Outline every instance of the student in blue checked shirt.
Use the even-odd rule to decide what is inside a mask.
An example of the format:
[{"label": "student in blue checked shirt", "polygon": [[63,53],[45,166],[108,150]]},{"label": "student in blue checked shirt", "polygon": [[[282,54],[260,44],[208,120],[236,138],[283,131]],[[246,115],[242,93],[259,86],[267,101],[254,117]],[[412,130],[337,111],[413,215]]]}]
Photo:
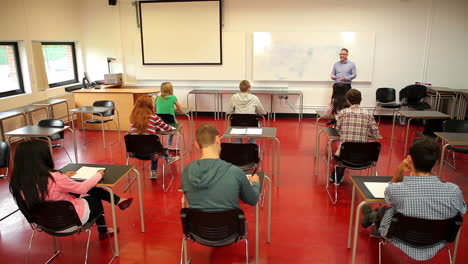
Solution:
[{"label": "student in blue checked shirt", "polygon": [[[441,182],[439,178],[432,173],[433,167],[439,158],[440,154],[440,147],[436,141],[427,137],[422,137],[414,140],[408,157],[404,159],[397,169],[394,177],[385,191],[385,200],[391,207],[386,206],[378,208],[372,211],[368,204],[363,206],[362,211],[364,217],[361,224],[366,228],[374,224],[377,229],[381,237],[385,237],[389,228],[393,215],[398,212],[406,216],[423,219],[442,220],[455,217],[458,213],[465,214],[466,210],[466,204],[463,198],[463,194],[458,186],[452,183],[446,182]],[[444,247],[445,243],[442,242],[434,246],[425,248],[414,248],[397,241],[392,241],[392,244],[404,251],[410,257],[419,261],[424,261],[429,259],[436,255],[438,251]],[[410,172],[410,176],[404,176],[404,172]]]}]

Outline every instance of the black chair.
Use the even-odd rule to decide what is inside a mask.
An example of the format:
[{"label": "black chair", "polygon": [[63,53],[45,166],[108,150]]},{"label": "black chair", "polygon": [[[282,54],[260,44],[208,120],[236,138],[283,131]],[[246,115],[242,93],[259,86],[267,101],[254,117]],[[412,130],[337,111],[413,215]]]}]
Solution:
[{"label": "black chair", "polygon": [[426,86],[422,85],[418,85],[416,84],[414,85],[409,85],[402,89],[399,94],[401,105],[421,111],[423,110],[430,109],[431,107],[428,103],[424,102],[425,99],[427,95],[427,90]]},{"label": "black chair", "polygon": [[[137,134],[132,133],[124,135],[124,139],[127,153],[126,163],[128,166],[130,158],[134,158],[143,161],[143,171],[144,169],[144,160],[152,160],[153,156],[155,155],[164,153],[165,150],[162,145],[158,136],[154,134]],[[166,189],[165,180],[165,163],[163,163],[162,173],[163,177],[162,188],[166,193],[175,178],[171,174],[171,179]],[[136,178],[130,179],[128,177],[129,181],[128,186],[123,190],[125,191],[129,188]]]},{"label": "black chair", "polygon": [[428,120],[424,120],[424,127],[422,132],[420,131],[415,132],[415,134],[421,137],[421,136],[425,136],[435,139],[438,137],[435,134],[435,132],[442,132],[443,130],[443,122],[446,120],[440,119],[426,119]]},{"label": "black chair", "polygon": [[157,114],[164,122],[168,124],[172,124],[176,123],[175,118],[172,114],[163,114],[157,113]]},{"label": "black chair", "polygon": [[239,167],[244,171],[248,171],[258,167],[260,162],[259,151],[258,145],[251,143],[242,144],[240,143],[225,143],[221,143],[221,148],[220,159],[230,163]]},{"label": "black chair", "polygon": [[[444,132],[459,133],[468,133],[468,120],[445,120],[443,123],[442,131]],[[451,164],[447,161],[443,161],[445,162],[450,166],[455,169],[456,169],[456,164],[455,153],[468,154],[468,146],[447,146],[448,152],[452,152],[453,164]]]},{"label": "black chair", "polygon": [[6,168],[5,173],[0,175],[0,178],[4,178],[4,177],[8,176],[9,168],[10,154],[10,150],[9,146],[6,142],[0,141],[0,169]]},{"label": "black chair", "polygon": [[23,212],[30,223],[33,230],[30,241],[26,261],[28,263],[33,241],[36,231],[42,231],[52,236],[53,236],[54,254],[46,263],[48,263],[58,255],[62,251],[56,248],[55,241],[55,237],[62,237],[67,236],[84,231],[88,233],[88,237],[86,247],[85,263],[88,263],[88,252],[91,234],[91,227],[102,214],[103,212],[91,215],[88,221],[83,225],[72,203],[68,201],[46,201],[38,204],[31,209],[30,212]]},{"label": "black chair", "polygon": [[[447,243],[455,242],[454,249],[455,254],[457,252],[459,236],[459,230],[464,220],[460,214],[452,218],[443,220],[434,220],[422,219],[405,216],[400,213],[396,213],[393,217],[385,239],[383,239],[379,244],[379,264],[381,264],[381,254],[382,246],[393,241],[397,241],[414,248],[424,248],[433,246],[440,243]],[[451,264],[454,261],[456,254],[452,258],[449,246],[446,244],[445,248],[448,250],[449,259]]]},{"label": "black chair", "polygon": [[339,184],[337,179],[336,170],[337,167],[342,167],[347,169],[356,170],[361,170],[373,168],[374,170],[374,175],[377,176],[378,175],[376,167],[380,152],[381,146],[380,142],[343,142],[340,147],[340,156],[338,157],[335,156],[336,163],[335,168],[335,180],[334,178],[335,186],[335,197],[333,200],[332,195],[329,191],[329,182],[327,179],[326,190],[331,201],[334,205],[338,200],[338,186]]},{"label": "black chair", "polygon": [[[92,115],[92,119],[85,120],[84,122],[86,123],[93,124],[99,124],[103,125],[104,123],[113,122],[116,127],[118,126],[115,122],[114,117],[115,109],[111,109],[100,113],[93,113]],[[94,107],[115,107],[115,103],[113,101],[107,100],[103,100],[99,101],[95,101],[93,104]],[[95,117],[101,117],[97,119]]]},{"label": "black chair", "polygon": [[252,114],[230,114],[227,119],[228,119],[230,123],[229,123],[231,127],[259,127],[260,123],[259,122],[262,117],[263,119],[263,123],[265,123],[264,117],[262,115]]},{"label": "black chair", "polygon": [[[43,120],[40,120],[37,125],[40,127],[55,128],[64,128],[65,126],[64,122],[62,120],[56,119],[47,119]],[[55,140],[56,141],[60,141],[59,143],[55,144],[52,145],[52,148],[62,148],[65,152],[70,160],[70,162],[73,162],[67,151],[63,146],[64,136],[64,132],[61,132],[48,137],[53,144]],[[42,139],[46,139],[47,141],[47,138],[40,138]]]},{"label": "black chair", "polygon": [[[389,109],[393,110],[393,116],[399,110],[401,105],[397,103],[396,102],[396,92],[394,88],[378,88],[376,91],[376,108],[374,108],[374,114],[377,109],[380,110],[383,108],[385,109]],[[380,122],[380,112],[379,114],[379,124]]]},{"label": "black chair", "polygon": [[181,219],[184,236],[182,242],[181,262],[182,264],[182,256],[185,264],[190,262],[187,249],[187,240],[191,240],[205,246],[214,247],[221,247],[236,243],[242,240],[245,241],[246,263],[249,263],[248,234],[247,221],[242,210],[240,209],[234,209],[219,211],[208,211],[190,208],[181,208]]}]

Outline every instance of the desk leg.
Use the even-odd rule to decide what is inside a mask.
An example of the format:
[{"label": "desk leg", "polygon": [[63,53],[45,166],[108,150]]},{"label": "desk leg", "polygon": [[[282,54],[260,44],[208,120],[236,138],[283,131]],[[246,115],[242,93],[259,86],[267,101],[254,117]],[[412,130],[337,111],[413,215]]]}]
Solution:
[{"label": "desk leg", "polygon": [[179,157],[180,169],[180,173],[182,176],[184,162],[182,161],[184,160],[183,158],[185,155],[185,146],[183,141],[183,137],[181,133],[180,132],[176,134],[178,137],[178,141],[181,142],[180,145]]},{"label": "desk leg", "polygon": [[[280,159],[281,145],[279,140],[276,136],[274,139],[276,142],[276,175],[275,175],[277,178],[277,187],[279,187],[280,183]],[[274,164],[273,162],[272,167]]]},{"label": "desk leg", "polygon": [[449,144],[445,144],[442,149],[440,162],[439,163],[439,175],[437,176],[441,177],[442,176],[442,172],[444,161],[446,148],[450,145]]},{"label": "desk leg", "polygon": [[52,155],[53,151],[52,144],[50,137],[46,137],[49,145],[50,154]]},{"label": "desk leg", "polygon": [[319,121],[321,118],[322,117],[317,117],[316,122],[316,142],[315,155],[317,158],[319,151],[319,130],[318,132],[319,125]]},{"label": "desk leg", "polygon": [[353,183],[352,193],[352,197],[350,209],[349,229],[348,232],[348,243],[347,245],[348,249],[351,248],[351,244],[352,230],[353,216],[354,212],[355,200],[355,190],[356,188],[354,184]]},{"label": "desk leg", "polygon": [[320,156],[319,151],[320,153],[320,136],[323,131],[323,129],[321,129],[318,133],[317,137],[316,146],[316,161],[315,172],[315,176],[319,175],[318,174],[319,160]]},{"label": "desk leg", "polygon": [[117,115],[117,123],[118,129],[117,127],[118,131],[118,141],[121,142],[120,131],[121,133],[120,126],[120,115],[118,109],[115,109],[115,111]]},{"label": "desk leg", "polygon": [[300,94],[299,96],[300,98],[300,107],[299,112],[300,110],[299,117],[299,122],[301,122],[303,118],[303,95]]},{"label": "desk leg", "polygon": [[271,243],[271,209],[272,203],[271,205],[272,197],[272,184],[271,180],[268,176],[264,176],[264,177],[268,182],[268,208],[267,227],[267,243]]},{"label": "desk leg", "polygon": [[3,125],[3,120],[0,120],[0,127],[2,139],[2,141],[5,141],[5,133]]},{"label": "desk leg", "polygon": [[255,215],[256,220],[255,227],[255,263],[258,264],[259,264],[259,253],[260,255],[259,248],[259,204],[257,201],[257,204],[255,208],[256,216]]},{"label": "desk leg", "polygon": [[461,226],[458,232],[455,240],[453,252],[452,259],[452,264],[456,264],[456,257],[458,250],[458,246],[461,230]]},{"label": "desk leg", "polygon": [[407,154],[407,149],[409,134],[410,123],[412,119],[413,118],[409,118],[407,122],[406,136],[405,139],[404,155],[405,158]]},{"label": "desk leg", "polygon": [[73,139],[74,152],[75,156],[75,162],[78,163],[78,154],[77,149],[76,136],[74,130],[70,128],[67,129],[72,133]]},{"label": "desk leg", "polygon": [[141,225],[141,232],[145,232],[144,214],[144,210],[142,194],[141,177],[139,172],[137,169],[133,168],[133,172],[134,171],[136,175],[138,188],[139,204],[140,215]]},{"label": "desk leg", "polygon": [[359,213],[362,207],[366,202],[364,201],[362,201],[358,206],[356,210],[355,222],[354,225],[354,236],[353,240],[352,257],[352,262],[350,263],[355,264],[356,262],[356,256],[357,248],[358,236],[359,218],[360,217]]},{"label": "desk leg", "polygon": [[197,105],[198,107],[197,102],[197,94],[194,94],[194,98],[195,112],[195,117],[198,117],[198,110]]},{"label": "desk leg", "polygon": [[69,125],[70,121],[69,106],[68,101],[65,101],[66,107],[67,109],[67,113],[68,123]]},{"label": "desk leg", "polygon": [[102,188],[106,189],[110,193],[111,201],[112,222],[114,230],[114,234],[115,252],[115,256],[119,257],[119,247],[117,227],[116,215],[115,211],[115,207],[114,194],[112,188],[110,188],[106,186],[102,186]]},{"label": "desk leg", "polygon": [[394,135],[395,123],[397,111],[394,111],[393,118],[392,128],[391,141],[390,149],[394,148],[393,147],[394,141]]},{"label": "desk leg", "polygon": [[[104,122],[101,122],[101,127],[103,142],[103,147],[105,150],[106,146],[105,137],[104,126]],[[101,120],[103,120],[103,116],[102,113],[99,113],[100,117],[101,115]]]}]

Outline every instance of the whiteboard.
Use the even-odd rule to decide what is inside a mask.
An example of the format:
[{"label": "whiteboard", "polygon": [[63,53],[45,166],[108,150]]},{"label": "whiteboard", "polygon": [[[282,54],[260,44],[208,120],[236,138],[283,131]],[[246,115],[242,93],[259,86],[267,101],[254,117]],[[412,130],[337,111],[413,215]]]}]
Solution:
[{"label": "whiteboard", "polygon": [[221,39],[221,25],[220,0],[206,0],[204,1],[139,1],[140,13],[140,26],[142,57],[143,64],[222,64]]},{"label": "whiteboard", "polygon": [[287,81],[331,81],[330,76],[334,63],[339,60],[339,53],[341,48],[347,48],[349,51],[348,59],[356,64],[357,74],[355,81],[368,82],[372,81],[374,51],[375,45],[375,32],[254,32],[253,41],[253,80],[264,81],[282,80]]},{"label": "whiteboard", "polygon": [[[136,64],[136,80],[214,80],[220,81],[227,80],[235,80],[237,81],[245,79],[246,65],[245,61],[246,47],[246,34],[243,32],[223,32],[223,65],[146,65]],[[133,45],[137,48],[136,52],[141,52],[137,45]]]}]

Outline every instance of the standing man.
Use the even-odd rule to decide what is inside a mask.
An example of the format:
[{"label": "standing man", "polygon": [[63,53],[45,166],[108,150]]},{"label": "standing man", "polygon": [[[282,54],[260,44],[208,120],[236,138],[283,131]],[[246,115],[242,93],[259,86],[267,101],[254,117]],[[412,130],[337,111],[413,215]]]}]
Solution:
[{"label": "standing man", "polygon": [[345,85],[346,87],[346,91],[350,90],[352,88],[351,85],[352,80],[356,78],[356,67],[354,63],[348,60],[348,51],[345,47],[340,50],[340,61],[336,62],[333,67],[331,74],[331,79],[335,81],[335,83],[341,83]]}]

